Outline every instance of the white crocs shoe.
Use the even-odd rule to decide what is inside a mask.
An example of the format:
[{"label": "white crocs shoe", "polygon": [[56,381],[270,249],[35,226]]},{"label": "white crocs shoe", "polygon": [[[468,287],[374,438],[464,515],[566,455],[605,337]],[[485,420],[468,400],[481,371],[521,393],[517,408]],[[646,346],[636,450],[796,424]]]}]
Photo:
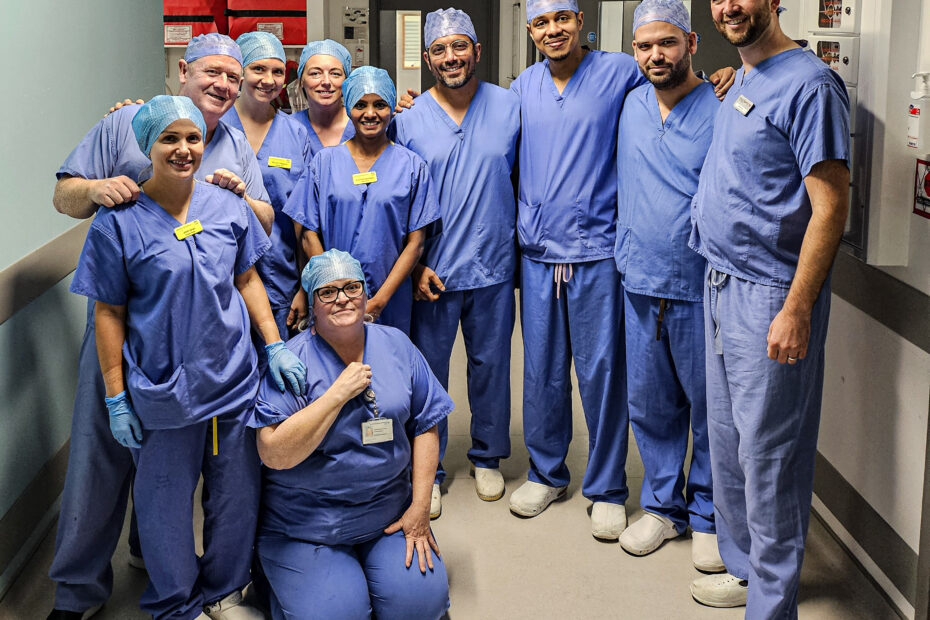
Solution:
[{"label": "white crocs shoe", "polygon": [[503,496],[505,488],[504,479],[498,468],[487,468],[475,466],[474,471],[476,492],[481,500],[490,502],[498,500]]},{"label": "white crocs shoe", "polygon": [[515,514],[526,517],[532,517],[541,513],[555,500],[565,494],[567,487],[552,487],[528,480],[511,494],[509,509]]},{"label": "white crocs shoe", "polygon": [[722,573],[700,577],[692,582],[690,588],[692,596],[698,603],[711,607],[724,608],[746,606],[748,587],[748,581],[739,578],[727,573]]},{"label": "white crocs shoe", "polygon": [[591,518],[592,534],[596,539],[613,541],[618,539],[627,526],[627,519],[624,505],[605,502],[594,502],[592,507]]},{"label": "white crocs shoe", "polygon": [[202,611],[212,620],[265,620],[265,616],[260,611],[242,603],[242,592],[237,590],[218,601],[204,606]]},{"label": "white crocs shoe", "polygon": [[697,570],[707,573],[720,573],[726,570],[725,566],[718,549],[716,534],[697,532],[692,532],[692,543],[691,552],[693,565]]},{"label": "white crocs shoe", "polygon": [[651,553],[657,549],[667,540],[674,538],[679,535],[672,521],[665,517],[651,512],[644,512],[643,516],[626,529],[620,537],[619,542],[622,548],[627,552],[636,556],[643,556]]},{"label": "white crocs shoe", "polygon": [[437,519],[441,514],[442,509],[441,502],[441,491],[439,483],[434,483],[432,487],[430,506],[430,513],[429,515],[430,519]]}]

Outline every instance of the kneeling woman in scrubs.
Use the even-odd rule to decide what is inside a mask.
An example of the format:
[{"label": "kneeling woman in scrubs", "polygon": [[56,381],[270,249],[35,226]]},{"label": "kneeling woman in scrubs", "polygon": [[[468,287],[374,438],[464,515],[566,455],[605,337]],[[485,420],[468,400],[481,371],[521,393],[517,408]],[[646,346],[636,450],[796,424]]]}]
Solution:
[{"label": "kneeling woman in scrubs", "polygon": [[367,313],[372,320],[409,332],[412,298],[411,272],[422,252],[428,226],[440,218],[439,206],[430,187],[429,169],[424,160],[413,152],[391,142],[385,134],[393,113],[396,96],[394,85],[386,71],[366,66],[355,70],[343,84],[343,99],[356,132],[355,136],[340,146],[321,150],[314,158],[307,172],[294,189],[285,207],[285,212],[304,228],[302,235],[303,248],[308,257],[333,248],[348,252],[360,261],[370,292]]},{"label": "kneeling woman in scrubs", "polygon": [[272,611],[274,619],[319,619],[437,620],[449,608],[447,575],[429,526],[430,495],[438,459],[437,423],[450,413],[454,405],[410,340],[397,330],[364,322],[368,298],[361,265],[346,252],[331,250],[311,258],[302,274],[302,284],[310,296],[313,328],[290,339],[287,345],[308,368],[308,389],[305,397],[279,392],[269,380],[263,380],[251,425],[257,427],[258,451],[265,466],[257,553],[272,590]]},{"label": "kneeling woman in scrubs", "polygon": [[[141,150],[152,160],[153,174],[135,203],[100,209],[90,229],[71,289],[96,300],[96,342],[106,390],[111,430],[118,441],[132,450],[137,469],[133,491],[143,555],[151,582],[142,599],[142,609],[156,618],[254,617],[238,605],[241,588],[247,584],[258,509],[260,471],[253,431],[244,424],[254,405],[259,379],[249,328],[250,319],[268,343],[269,377],[281,391],[286,382],[295,393],[305,391],[304,365],[281,343],[265,291],[253,265],[269,247],[269,240],[245,200],[229,191],[193,180],[203,152],[204,119],[189,98],[157,96],[140,108],[131,123]],[[204,554],[199,560],[195,551],[192,519],[194,490],[203,474]]]}]

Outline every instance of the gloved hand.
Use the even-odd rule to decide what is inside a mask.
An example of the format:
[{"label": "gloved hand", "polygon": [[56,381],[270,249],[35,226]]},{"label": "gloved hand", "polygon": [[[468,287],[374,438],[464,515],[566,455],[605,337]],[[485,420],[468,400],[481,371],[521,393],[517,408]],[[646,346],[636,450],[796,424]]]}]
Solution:
[{"label": "gloved hand", "polygon": [[142,432],[141,422],[133,409],[126,392],[124,391],[111,398],[105,398],[106,405],[109,412],[111,432],[117,441],[126,448],[141,448]]},{"label": "gloved hand", "polygon": [[278,341],[265,346],[268,359],[268,370],[281,392],[285,392],[285,380],[288,384],[295,397],[304,394],[306,387],[306,366],[285,345],[283,341]]}]

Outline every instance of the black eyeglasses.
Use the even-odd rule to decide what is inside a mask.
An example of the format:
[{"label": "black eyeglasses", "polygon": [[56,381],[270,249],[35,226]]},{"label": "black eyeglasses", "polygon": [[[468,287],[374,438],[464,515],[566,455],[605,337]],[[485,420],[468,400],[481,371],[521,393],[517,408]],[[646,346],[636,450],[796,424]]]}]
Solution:
[{"label": "black eyeglasses", "polygon": [[441,44],[436,44],[429,47],[429,56],[436,58],[445,57],[447,48],[451,48],[455,56],[461,56],[466,54],[470,48],[472,42],[465,40],[457,40],[447,45]]},{"label": "black eyeglasses", "polygon": [[344,293],[348,299],[352,299],[360,297],[364,290],[364,282],[357,280],[348,283],[341,287],[331,286],[321,287],[314,292],[318,299],[323,303],[329,304],[336,301],[340,292]]}]

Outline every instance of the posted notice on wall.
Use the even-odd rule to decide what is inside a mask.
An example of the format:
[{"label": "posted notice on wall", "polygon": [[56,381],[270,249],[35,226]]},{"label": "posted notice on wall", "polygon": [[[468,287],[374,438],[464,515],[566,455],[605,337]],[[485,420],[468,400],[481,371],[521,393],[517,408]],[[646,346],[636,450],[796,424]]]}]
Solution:
[{"label": "posted notice on wall", "polygon": [[930,162],[922,159],[917,159],[915,179],[915,192],[914,213],[923,217],[930,219]]}]

